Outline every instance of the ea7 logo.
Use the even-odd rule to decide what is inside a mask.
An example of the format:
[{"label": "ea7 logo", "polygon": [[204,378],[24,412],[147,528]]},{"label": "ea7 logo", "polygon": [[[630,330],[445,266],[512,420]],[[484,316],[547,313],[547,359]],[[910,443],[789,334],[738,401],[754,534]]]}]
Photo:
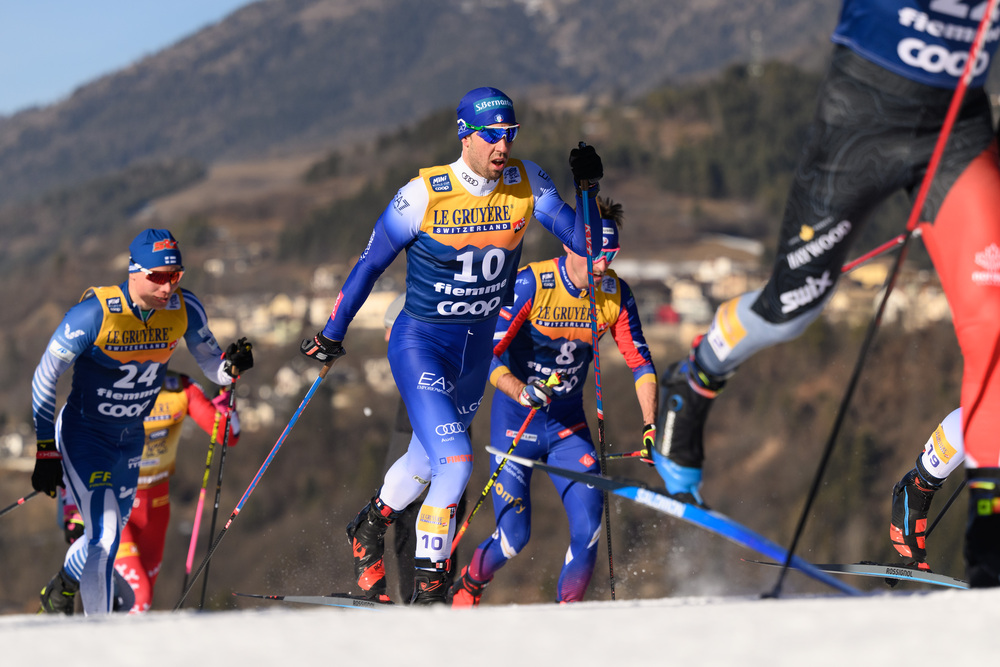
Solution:
[{"label": "ea7 logo", "polygon": [[450,395],[454,388],[454,384],[442,377],[429,372],[423,372],[418,380],[418,387],[438,391]]},{"label": "ea7 logo", "polygon": [[80,330],[71,331],[69,324],[67,323],[65,326],[65,337],[71,340],[80,336],[84,335],[84,331]]}]

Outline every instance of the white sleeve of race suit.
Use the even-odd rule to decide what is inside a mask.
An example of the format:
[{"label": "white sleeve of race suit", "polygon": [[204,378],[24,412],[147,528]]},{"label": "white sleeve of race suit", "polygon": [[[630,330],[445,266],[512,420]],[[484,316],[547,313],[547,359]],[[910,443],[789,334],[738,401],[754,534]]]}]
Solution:
[{"label": "white sleeve of race suit", "polygon": [[920,459],[926,471],[941,480],[945,479],[958,467],[962,464],[965,458],[964,441],[962,426],[962,409],[958,408],[950,413],[935,430],[925,444]]}]

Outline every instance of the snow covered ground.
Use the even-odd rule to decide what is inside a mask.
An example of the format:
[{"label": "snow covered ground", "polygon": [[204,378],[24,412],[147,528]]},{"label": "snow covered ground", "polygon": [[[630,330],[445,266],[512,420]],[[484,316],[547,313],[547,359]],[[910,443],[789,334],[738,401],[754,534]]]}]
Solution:
[{"label": "snow covered ground", "polygon": [[379,610],[314,607],[253,600],[237,612],[154,612],[140,616],[115,616],[111,618],[0,616],[0,664],[9,667],[44,665],[54,660],[80,667],[93,665],[190,666],[334,664],[419,665],[556,665],[621,667],[641,665],[811,667],[830,665],[957,664],[995,664],[1000,651],[1000,589],[879,594],[863,598],[820,596],[777,599],[701,597],[531,605],[485,606],[475,610],[392,608]]}]

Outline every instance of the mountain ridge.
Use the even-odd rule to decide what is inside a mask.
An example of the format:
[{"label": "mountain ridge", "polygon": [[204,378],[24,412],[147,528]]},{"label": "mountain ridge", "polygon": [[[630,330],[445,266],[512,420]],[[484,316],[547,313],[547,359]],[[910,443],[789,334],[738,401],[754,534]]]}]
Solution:
[{"label": "mountain ridge", "polygon": [[67,187],[143,160],[192,158],[207,163],[335,147],[404,124],[457,101],[463,91],[485,83],[498,86],[515,97],[609,94],[622,100],[668,81],[711,75],[730,62],[774,58],[817,64],[826,58],[837,1],[751,0],[645,3],[640,0],[622,0],[610,11],[598,0],[530,0],[518,4],[445,0],[417,4],[396,0],[380,0],[359,5],[343,0],[264,0],[248,6],[161,51],[81,87],[61,103],[0,118],[0,204],[36,196],[55,187]]}]

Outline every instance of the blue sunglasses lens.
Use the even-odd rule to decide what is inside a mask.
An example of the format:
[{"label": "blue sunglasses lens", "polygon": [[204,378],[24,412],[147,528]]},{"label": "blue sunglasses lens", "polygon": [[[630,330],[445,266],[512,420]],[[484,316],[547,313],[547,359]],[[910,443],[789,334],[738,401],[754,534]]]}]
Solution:
[{"label": "blue sunglasses lens", "polygon": [[612,262],[618,253],[618,249],[612,250],[601,251],[595,259],[596,260],[605,259],[608,265]]},{"label": "blue sunglasses lens", "polygon": [[516,126],[504,128],[483,127],[477,130],[479,136],[489,143],[497,143],[505,137],[508,143],[512,143],[515,139],[519,128]]}]

